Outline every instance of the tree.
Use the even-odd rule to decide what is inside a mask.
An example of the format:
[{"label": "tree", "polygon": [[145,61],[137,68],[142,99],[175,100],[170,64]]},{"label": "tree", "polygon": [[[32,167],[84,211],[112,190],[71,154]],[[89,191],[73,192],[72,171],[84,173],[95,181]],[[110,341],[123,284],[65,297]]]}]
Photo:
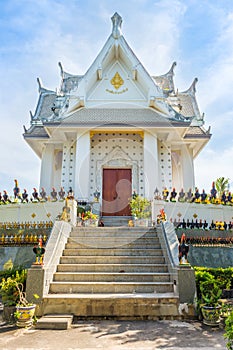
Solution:
[{"label": "tree", "polygon": [[215,182],[216,188],[218,192],[220,198],[221,195],[222,197],[222,193],[228,189],[229,181],[229,179],[224,177],[219,177]]}]

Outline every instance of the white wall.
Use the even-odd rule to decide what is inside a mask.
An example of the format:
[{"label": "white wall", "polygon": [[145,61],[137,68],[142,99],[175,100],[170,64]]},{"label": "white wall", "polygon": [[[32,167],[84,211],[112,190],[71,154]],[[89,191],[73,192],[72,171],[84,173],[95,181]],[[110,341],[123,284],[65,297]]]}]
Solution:
[{"label": "white wall", "polygon": [[[227,221],[225,222],[233,221],[233,207],[231,206],[216,205],[208,204],[183,203],[177,202],[173,203],[160,200],[153,200],[153,219],[156,220],[156,218],[159,213],[160,209],[164,208],[168,222],[171,218],[173,222],[175,219],[178,223],[178,220],[183,221],[183,217],[186,221],[187,219],[192,220],[205,220],[210,224],[212,220],[217,221]],[[194,215],[198,215],[194,219]]]},{"label": "white wall", "polygon": [[62,209],[64,205],[64,202],[57,201],[57,202],[30,203],[0,205],[0,222],[29,222],[50,221],[55,221],[57,215],[62,213]]}]

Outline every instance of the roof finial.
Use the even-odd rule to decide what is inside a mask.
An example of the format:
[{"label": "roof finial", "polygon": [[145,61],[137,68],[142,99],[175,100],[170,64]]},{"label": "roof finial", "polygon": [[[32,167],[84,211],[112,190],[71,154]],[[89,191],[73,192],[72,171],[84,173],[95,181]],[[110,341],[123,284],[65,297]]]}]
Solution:
[{"label": "roof finial", "polygon": [[174,69],[177,64],[175,61],[174,61],[169,71],[169,73],[172,73],[170,74],[174,75]]},{"label": "roof finial", "polygon": [[37,77],[37,81],[39,88],[39,92],[41,92],[42,86],[42,85],[41,81],[39,77]]},{"label": "roof finial", "polygon": [[121,30],[122,18],[116,11],[115,13],[111,18],[113,24],[112,33],[113,37],[116,39],[118,39],[122,34]]},{"label": "roof finial", "polygon": [[196,85],[198,81],[198,78],[195,78],[193,82],[188,90],[190,93],[195,94],[196,90]]},{"label": "roof finial", "polygon": [[61,62],[58,62],[58,65],[60,69],[60,73],[63,78],[63,76],[64,72],[63,67]]}]

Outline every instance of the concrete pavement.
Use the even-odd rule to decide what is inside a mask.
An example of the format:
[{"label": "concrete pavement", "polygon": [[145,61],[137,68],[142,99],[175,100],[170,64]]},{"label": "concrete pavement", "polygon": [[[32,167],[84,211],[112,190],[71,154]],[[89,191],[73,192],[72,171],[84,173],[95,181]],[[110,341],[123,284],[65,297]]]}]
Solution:
[{"label": "concrete pavement", "polygon": [[220,328],[213,328],[203,325],[198,321],[190,321],[186,322],[178,321],[125,321],[98,320],[94,321],[76,321],[69,330],[38,330],[33,327],[29,329],[19,329],[14,326],[0,323],[0,349],[5,350],[48,350],[59,349],[70,350],[85,349],[92,350],[96,349],[115,350],[149,350],[156,349],[179,350],[183,349],[194,350],[200,349],[205,350],[225,350],[224,330]]}]

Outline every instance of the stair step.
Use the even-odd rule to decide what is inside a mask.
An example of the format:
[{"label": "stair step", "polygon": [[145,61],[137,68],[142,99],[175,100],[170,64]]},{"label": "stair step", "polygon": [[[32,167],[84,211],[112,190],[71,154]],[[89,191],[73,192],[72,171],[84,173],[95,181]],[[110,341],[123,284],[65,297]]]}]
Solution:
[{"label": "stair step", "polygon": [[140,249],[120,248],[116,248],[111,250],[107,248],[81,248],[77,249],[64,249],[63,254],[63,256],[94,256],[92,255],[99,256],[138,256],[145,255],[149,257],[150,256],[161,256],[162,254],[162,250],[157,248],[158,249],[151,249],[149,248],[145,249]]},{"label": "stair step", "polygon": [[54,281],[75,282],[113,282],[139,282],[137,281],[144,282],[170,282],[170,273],[154,273],[146,272],[140,273],[136,272],[132,273],[125,273],[116,272],[118,273],[108,272],[89,272],[91,273],[83,272],[56,272],[54,275]]},{"label": "stair step", "polygon": [[178,310],[179,298],[172,293],[147,293],[129,294],[130,293],[119,294],[51,294],[45,297],[43,307],[45,313],[62,313],[65,305],[68,312],[78,317],[104,317],[130,320],[147,319],[159,320],[164,319],[179,319],[180,317]]},{"label": "stair step", "polygon": [[88,247],[92,248],[96,247],[97,248],[126,248],[130,249],[132,248],[141,249],[145,248],[158,249],[162,248],[158,240],[150,241],[149,240],[144,242],[138,241],[129,242],[127,241],[123,242],[122,240],[90,239],[79,239],[81,238],[74,240],[68,240],[68,243],[67,243],[65,248],[68,249],[84,248],[88,248]]},{"label": "stair step", "polygon": [[73,315],[67,315],[54,314],[50,315],[47,315],[42,317],[37,320],[36,325],[36,329],[45,329],[62,330],[66,330],[71,327],[71,326],[73,319]]},{"label": "stair step", "polygon": [[67,243],[65,247],[65,249],[91,249],[117,249],[115,248],[122,249],[140,249],[138,250],[147,249],[161,249],[161,245],[159,243],[155,243],[137,244],[138,243],[122,244],[121,242],[117,242],[95,241],[96,242],[76,243]]},{"label": "stair step", "polygon": [[156,293],[173,292],[173,282],[93,282],[63,282],[65,281],[59,282],[55,282],[53,281],[50,285],[50,293]]},{"label": "stair step", "polygon": [[108,263],[100,264],[93,264],[87,263],[85,264],[59,264],[57,267],[57,271],[60,272],[117,272],[121,271],[130,272],[154,272],[152,271],[161,272],[167,272],[169,267],[165,264],[106,264]]},{"label": "stair step", "polygon": [[125,238],[123,237],[132,238],[139,238],[144,236],[149,237],[157,237],[157,235],[156,230],[152,229],[148,230],[148,229],[126,228],[122,228],[120,229],[112,227],[104,228],[106,227],[97,227],[93,228],[81,227],[77,227],[72,230],[70,237],[116,237],[120,237]]},{"label": "stair step", "polygon": [[111,226],[110,227],[124,226],[128,226],[129,219],[130,220],[132,220],[132,217],[130,216],[104,216],[101,218],[104,223],[105,227]]},{"label": "stair step", "polygon": [[122,264],[128,264],[143,263],[148,264],[146,263],[152,264],[165,263],[165,258],[162,256],[108,256],[86,256],[82,255],[84,256],[62,256],[60,259],[60,263],[63,264],[83,264],[90,263],[95,264],[95,263],[99,264],[103,263]]}]

